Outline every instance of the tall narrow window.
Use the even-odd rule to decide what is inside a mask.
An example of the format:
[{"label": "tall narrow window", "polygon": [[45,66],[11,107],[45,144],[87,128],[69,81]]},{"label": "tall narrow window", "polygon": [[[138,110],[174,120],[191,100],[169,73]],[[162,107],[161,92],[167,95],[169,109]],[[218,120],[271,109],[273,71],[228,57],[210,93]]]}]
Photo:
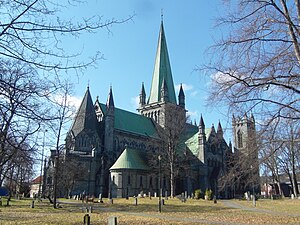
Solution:
[{"label": "tall narrow window", "polygon": [[130,175],[128,175],[128,182],[127,182],[129,186],[131,184]]},{"label": "tall narrow window", "polygon": [[242,132],[239,130],[237,133],[238,144],[238,148],[243,148],[243,141],[242,136]]}]

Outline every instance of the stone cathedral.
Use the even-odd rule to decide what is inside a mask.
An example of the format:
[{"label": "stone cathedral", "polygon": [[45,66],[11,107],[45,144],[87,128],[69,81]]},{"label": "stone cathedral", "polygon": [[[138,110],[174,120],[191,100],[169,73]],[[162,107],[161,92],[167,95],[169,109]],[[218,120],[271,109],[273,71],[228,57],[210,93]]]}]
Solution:
[{"label": "stone cathedral", "polygon": [[[227,144],[223,137],[223,132],[220,121],[217,127],[206,127],[202,115],[197,125],[187,121],[184,89],[180,87],[179,95],[176,97],[163,24],[162,20],[160,27],[157,50],[152,78],[151,88],[147,97],[143,82],[140,89],[138,113],[133,113],[117,107],[114,101],[112,86],[110,87],[107,100],[104,104],[97,98],[93,101],[88,87],[72,125],[66,137],[65,150],[63,158],[66,163],[72,162],[73,169],[80,171],[73,179],[68,191],[71,195],[83,193],[96,196],[100,194],[104,196],[119,197],[136,196],[141,193],[151,194],[158,193],[161,187],[163,194],[170,193],[170,171],[168,167],[168,158],[166,140],[168,136],[161,135],[166,130],[170,131],[183,124],[182,129],[171,143],[175,146],[176,158],[173,169],[174,173],[175,194],[181,193],[185,191],[190,195],[193,191],[200,188],[203,192],[207,188],[217,191],[218,179],[222,174],[226,173],[226,154],[231,151],[231,144]],[[243,123],[237,123],[239,148],[242,140],[240,128]]]}]

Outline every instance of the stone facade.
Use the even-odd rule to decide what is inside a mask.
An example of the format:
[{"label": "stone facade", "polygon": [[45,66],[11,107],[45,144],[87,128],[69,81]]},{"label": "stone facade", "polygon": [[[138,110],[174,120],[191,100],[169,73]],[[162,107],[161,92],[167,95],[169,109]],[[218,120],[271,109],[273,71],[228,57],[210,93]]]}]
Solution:
[{"label": "stone facade", "polygon": [[[140,92],[138,114],[115,107],[112,88],[110,88],[106,104],[100,103],[98,98],[93,102],[88,88],[72,125],[66,137],[66,150],[62,160],[69,161],[78,162],[77,166],[81,173],[69,173],[68,177],[73,181],[69,191],[71,195],[83,193],[96,196],[100,194],[104,196],[119,197],[136,196],[142,193],[154,195],[159,193],[160,186],[163,194],[170,193],[170,172],[167,167],[166,157],[160,160],[157,157],[166,155],[166,146],[174,145],[178,161],[176,165],[175,194],[186,192],[190,195],[196,189],[201,188],[204,192],[208,187],[217,193],[219,175],[226,173],[226,153],[231,151],[223,137],[223,132],[220,122],[216,131],[214,126],[206,128],[202,115],[198,125],[187,123],[184,89],[180,87],[178,98],[175,97],[174,86],[164,32],[163,23],[161,23],[158,45],[152,81],[150,93],[147,101],[143,83]],[[166,142],[172,137],[174,141]]]}]

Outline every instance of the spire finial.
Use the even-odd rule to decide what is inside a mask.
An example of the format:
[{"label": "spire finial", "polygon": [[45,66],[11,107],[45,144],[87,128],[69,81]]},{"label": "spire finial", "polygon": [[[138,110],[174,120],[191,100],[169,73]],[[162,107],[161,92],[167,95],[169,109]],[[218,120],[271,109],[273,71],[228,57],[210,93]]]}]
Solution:
[{"label": "spire finial", "polygon": [[163,22],[163,8],[161,8],[161,22]]},{"label": "spire finial", "polygon": [[89,89],[89,85],[90,81],[89,79],[88,82],[87,89]]}]

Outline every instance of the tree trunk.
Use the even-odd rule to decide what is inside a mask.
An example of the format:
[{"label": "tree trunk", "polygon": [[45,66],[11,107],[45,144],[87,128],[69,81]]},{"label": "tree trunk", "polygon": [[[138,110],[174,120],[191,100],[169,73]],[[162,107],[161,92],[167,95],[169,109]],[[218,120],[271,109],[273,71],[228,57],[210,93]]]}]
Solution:
[{"label": "tree trunk", "polygon": [[173,198],[174,196],[174,166],[172,162],[170,165],[170,197]]}]

